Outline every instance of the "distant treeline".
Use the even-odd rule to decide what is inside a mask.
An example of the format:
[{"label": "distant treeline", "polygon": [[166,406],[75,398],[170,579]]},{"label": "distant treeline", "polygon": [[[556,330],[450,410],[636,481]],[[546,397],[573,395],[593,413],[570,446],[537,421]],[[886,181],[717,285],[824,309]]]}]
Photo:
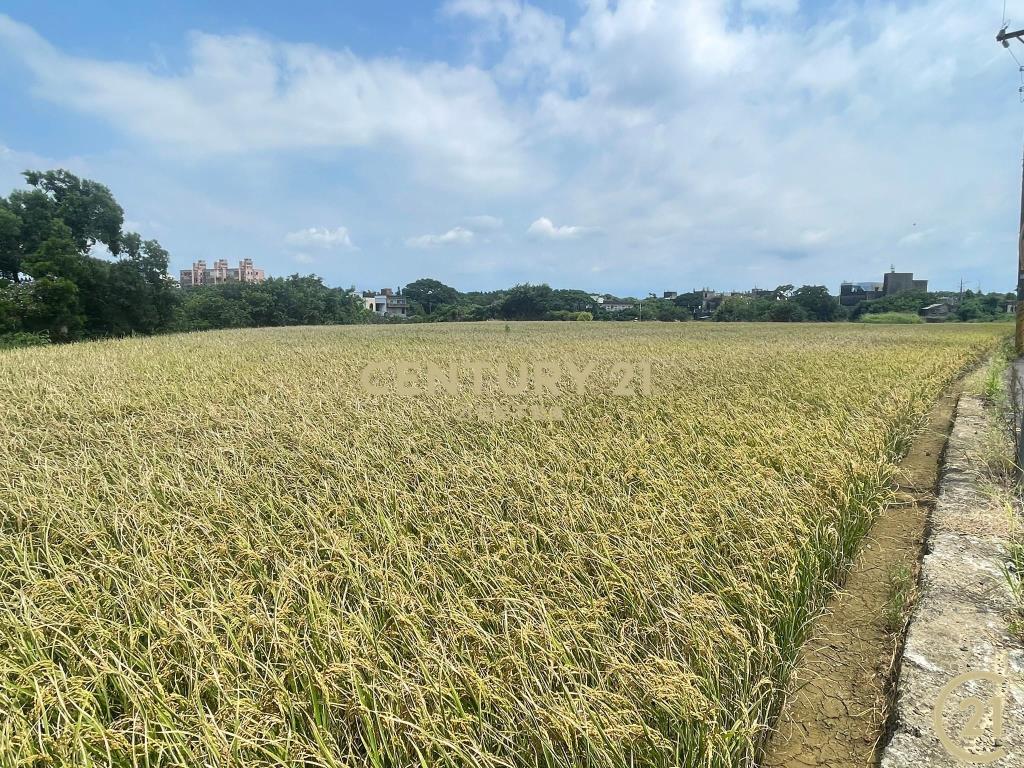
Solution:
[{"label": "distant treeline", "polygon": [[[248,327],[385,322],[432,322],[488,320],[531,320],[684,321],[706,316],[709,309],[702,292],[691,292],[668,298],[598,300],[586,291],[527,284],[490,292],[463,292],[430,278],[415,280],[400,291],[408,308],[408,317],[379,316],[366,308],[355,290],[328,287],[315,275],[270,279],[261,284],[231,283],[183,290],[168,273],[169,253],[155,240],[143,240],[137,233],[124,231],[124,213],[107,187],[62,170],[24,173],[30,189],[13,191],[7,198],[0,197],[0,347],[155,333]],[[863,303],[849,311],[823,286],[785,286],[758,295],[725,298],[714,309],[710,319],[717,321],[829,322],[859,318],[866,313],[915,313],[941,300],[941,294],[910,293]],[[977,321],[998,319],[1009,294],[976,295],[967,291],[950,319]]]},{"label": "distant treeline", "polygon": [[978,293],[971,290],[965,290],[962,295],[952,292],[909,292],[876,300],[861,303],[850,312],[850,318],[856,320],[867,314],[899,313],[916,314],[926,307],[951,299],[956,299],[948,320],[963,322],[989,322],[1006,318],[1005,306],[1007,302],[1015,299],[1015,294],[1011,292]]},{"label": "distant treeline", "polygon": [[[515,320],[569,320],[576,319],[616,321],[689,321],[705,315],[706,303],[702,292],[683,293],[672,298],[621,299],[607,295],[601,303],[584,290],[554,290],[547,285],[519,285],[507,290],[462,293],[433,279],[420,279],[406,286],[402,293],[407,300],[413,321],[485,320],[490,319]],[[795,291],[792,286],[783,286],[759,298],[739,297],[725,299],[713,312],[712,319],[720,321],[831,321],[847,318],[836,299],[822,286],[805,286]]]},{"label": "distant treeline", "polygon": [[[671,298],[618,299],[609,295],[602,304],[586,291],[551,288],[547,285],[518,285],[510,289],[490,292],[461,292],[434,279],[420,279],[406,286],[402,292],[408,304],[411,321],[427,322],[500,319],[505,320],[531,320],[684,321],[707,317],[716,322],[834,322],[860,319],[865,315],[904,313],[916,315],[925,308],[953,295],[949,293],[912,292],[861,303],[853,308],[844,308],[825,286],[803,286],[783,285],[755,296],[733,296],[714,303],[711,311],[702,291],[687,292]],[[995,293],[980,295],[967,290],[949,317],[953,321],[991,321],[1003,317],[1005,301],[1013,298],[1013,294]],[[608,303],[613,306],[632,305],[612,310],[604,308]]]},{"label": "distant treeline", "polygon": [[[0,347],[166,332],[257,326],[367,322],[371,317],[353,291],[327,287],[315,275],[272,279],[260,284],[230,284],[183,291],[168,273],[169,253],[155,240],[144,240],[136,233],[123,231],[124,212],[107,187],[61,170],[24,173],[31,190],[15,190],[6,198],[0,197]],[[104,247],[111,257],[99,258],[94,253]]]},{"label": "distant treeline", "polygon": [[[434,279],[423,278],[406,285],[401,293],[407,302],[411,319],[416,321],[533,320],[585,320],[602,319],[613,314],[602,310],[591,294],[585,291],[572,289],[554,289],[545,284],[520,284],[508,289],[485,292],[461,292]],[[669,307],[668,311],[679,316],[670,319],[683,319],[684,312],[675,313],[675,308]],[[643,312],[647,320],[648,308],[645,300]],[[633,314],[622,319],[638,316],[634,309]],[[656,312],[652,304],[650,312]]]}]

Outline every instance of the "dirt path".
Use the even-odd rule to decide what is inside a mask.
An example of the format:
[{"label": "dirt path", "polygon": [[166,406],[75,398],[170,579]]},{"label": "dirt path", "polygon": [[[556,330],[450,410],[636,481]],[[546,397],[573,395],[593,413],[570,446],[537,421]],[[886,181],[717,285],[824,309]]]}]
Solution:
[{"label": "dirt path", "polygon": [[893,670],[900,650],[883,617],[891,593],[890,576],[900,564],[913,568],[915,581],[924,544],[929,510],[934,505],[942,458],[960,388],[958,384],[932,407],[927,426],[902,462],[897,499],[883,511],[866,536],[842,590],[833,599],[826,614],[816,622],[796,668],[790,696],[762,762],[764,768],[823,766],[830,768],[860,768],[877,764],[879,747],[886,728]]}]

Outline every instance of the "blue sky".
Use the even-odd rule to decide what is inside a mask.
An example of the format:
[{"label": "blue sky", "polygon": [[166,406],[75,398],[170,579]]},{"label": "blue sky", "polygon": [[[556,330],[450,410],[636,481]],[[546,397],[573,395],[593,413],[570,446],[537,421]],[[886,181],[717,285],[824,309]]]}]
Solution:
[{"label": "blue sky", "polygon": [[[708,286],[724,289],[876,279],[891,265],[929,277],[934,287],[976,286],[1009,291],[1014,283],[1023,119],[1016,63],[994,42],[1003,4],[954,0],[815,0],[444,0],[440,2],[111,2],[87,4],[8,0],[0,16],[0,191],[13,189],[25,168],[64,167],[109,185],[125,208],[129,225],[171,250],[175,270],[201,259],[252,257],[272,275],[316,272],[332,284],[379,288],[430,275],[463,289],[487,289],[527,281],[627,295]],[[1024,24],[1024,0],[1009,0],[1008,15]]]}]

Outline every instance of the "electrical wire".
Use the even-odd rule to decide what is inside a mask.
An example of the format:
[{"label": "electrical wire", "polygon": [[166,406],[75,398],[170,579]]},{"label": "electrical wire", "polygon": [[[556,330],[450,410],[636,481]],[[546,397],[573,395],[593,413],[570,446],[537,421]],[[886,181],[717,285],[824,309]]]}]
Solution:
[{"label": "electrical wire", "polygon": [[1017,64],[1019,69],[1022,66],[1020,61],[1013,51],[1011,46],[1006,49]]},{"label": "electrical wire", "polygon": [[1017,65],[1018,70],[1021,80],[1021,85],[1018,90],[1020,97],[1021,103],[1024,103],[1024,65],[1022,65],[1020,60],[1013,51],[1011,46],[1006,48]]}]

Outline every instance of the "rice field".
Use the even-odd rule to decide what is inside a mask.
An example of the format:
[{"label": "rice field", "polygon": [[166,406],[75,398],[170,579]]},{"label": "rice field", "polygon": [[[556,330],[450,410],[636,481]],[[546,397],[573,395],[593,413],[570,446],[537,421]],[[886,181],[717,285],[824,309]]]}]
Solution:
[{"label": "rice field", "polygon": [[0,352],[0,766],[544,766],[751,766],[806,629],[888,494],[895,463],[941,389],[1006,336],[1005,326],[761,326],[689,324],[491,323],[459,326],[387,326],[218,332]]}]

